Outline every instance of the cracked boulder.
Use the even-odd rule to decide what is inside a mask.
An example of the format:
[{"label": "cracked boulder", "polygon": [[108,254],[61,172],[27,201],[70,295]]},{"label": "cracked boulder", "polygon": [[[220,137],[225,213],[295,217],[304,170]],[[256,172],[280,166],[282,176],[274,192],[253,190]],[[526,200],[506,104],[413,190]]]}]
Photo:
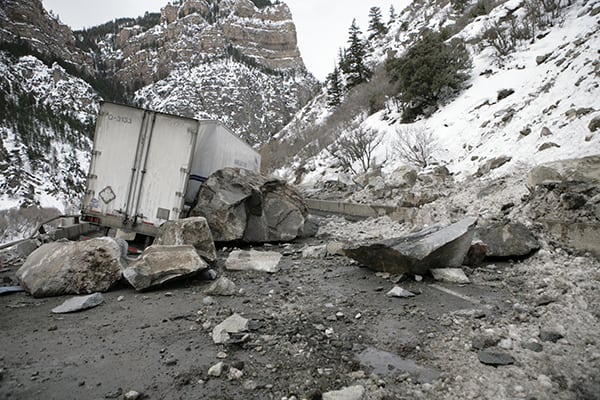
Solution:
[{"label": "cracked boulder", "polygon": [[216,260],[216,251],[212,235],[208,224],[205,218],[201,217],[197,217],[165,222],[160,228],[154,244],[159,245],[192,245],[197,250],[198,254],[206,260],[212,262]]},{"label": "cracked boulder", "polygon": [[88,294],[96,292],[105,292],[121,279],[121,271],[123,267],[123,256],[126,252],[126,242],[104,237],[79,242],[54,242],[46,244],[31,253],[23,265],[16,273],[19,282],[33,297],[45,297],[69,294]]},{"label": "cracked boulder", "polygon": [[493,223],[477,228],[476,234],[479,239],[484,242],[487,247],[486,257],[492,257],[508,258],[513,257],[524,257],[529,255],[540,248],[540,244],[536,238],[527,227],[520,223],[501,222],[499,223]]},{"label": "cracked boulder", "polygon": [[423,274],[433,268],[457,267],[461,265],[470,247],[477,221],[477,218],[466,218],[458,222],[442,228],[438,227],[430,228],[408,236],[390,239],[366,245],[358,245],[348,246],[343,249],[345,255],[376,271],[387,272],[395,274]]},{"label": "cracked boulder", "polygon": [[203,259],[199,256],[194,247],[190,245],[172,246],[153,245],[145,249],[138,261],[133,262],[123,271],[123,275],[130,284],[138,291],[149,289],[177,279],[191,276],[209,267]]},{"label": "cracked boulder", "polygon": [[214,240],[218,242],[243,241],[249,243],[258,243],[278,241],[289,241],[303,235],[308,214],[307,207],[300,193],[284,181],[239,168],[226,168],[213,173],[202,186],[198,194],[196,205],[192,209],[190,215],[205,217],[210,227]]}]

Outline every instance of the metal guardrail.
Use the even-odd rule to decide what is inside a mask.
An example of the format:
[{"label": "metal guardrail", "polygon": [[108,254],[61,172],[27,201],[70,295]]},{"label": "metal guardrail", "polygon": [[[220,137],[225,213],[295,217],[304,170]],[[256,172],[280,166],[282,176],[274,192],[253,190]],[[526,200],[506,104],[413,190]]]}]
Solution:
[{"label": "metal guardrail", "polygon": [[37,227],[32,235],[28,237],[14,241],[5,243],[0,245],[0,251],[17,245],[26,241],[34,239],[40,235],[45,233],[43,226],[61,218],[71,218],[78,219],[81,215],[61,215],[52,218],[48,220],[41,222]]}]

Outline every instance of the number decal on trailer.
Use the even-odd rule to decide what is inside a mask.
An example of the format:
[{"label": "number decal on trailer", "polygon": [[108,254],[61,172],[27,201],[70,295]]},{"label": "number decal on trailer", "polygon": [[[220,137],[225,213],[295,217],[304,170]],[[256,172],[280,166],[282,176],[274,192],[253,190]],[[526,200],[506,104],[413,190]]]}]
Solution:
[{"label": "number decal on trailer", "polygon": [[104,114],[107,118],[110,121],[114,121],[127,124],[131,124],[133,123],[132,118],[126,116],[116,115],[109,113],[104,113]]}]

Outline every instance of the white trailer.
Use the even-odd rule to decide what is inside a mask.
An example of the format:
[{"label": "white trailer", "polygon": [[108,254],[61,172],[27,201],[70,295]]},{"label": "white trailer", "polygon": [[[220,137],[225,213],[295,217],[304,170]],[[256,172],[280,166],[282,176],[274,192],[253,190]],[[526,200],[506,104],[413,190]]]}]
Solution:
[{"label": "white trailer", "polygon": [[211,120],[198,120],[107,102],[101,105],[96,125],[94,144],[82,210],[83,219],[99,225],[154,236],[159,226],[166,221],[185,217],[186,209],[194,200],[201,183],[216,170],[227,167],[237,167],[260,171],[260,154],[219,122]]}]

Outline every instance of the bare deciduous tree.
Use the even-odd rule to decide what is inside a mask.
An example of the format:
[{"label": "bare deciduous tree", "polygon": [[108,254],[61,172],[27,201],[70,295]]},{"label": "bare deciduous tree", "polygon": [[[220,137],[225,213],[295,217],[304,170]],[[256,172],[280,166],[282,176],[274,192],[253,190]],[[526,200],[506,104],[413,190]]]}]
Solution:
[{"label": "bare deciduous tree", "polygon": [[[359,122],[354,122],[342,125],[341,129],[343,132],[335,143],[331,145],[328,150],[332,156],[336,158],[344,169],[352,171],[355,175],[367,171],[373,160],[373,154],[375,150],[381,143],[383,139],[382,135],[376,130],[362,127]],[[357,161],[361,169],[354,168]]]},{"label": "bare deciduous tree", "polygon": [[431,131],[423,127],[415,127],[410,125],[397,128],[396,131],[397,136],[393,146],[401,159],[409,164],[422,168],[426,167],[431,161],[432,156],[436,148],[436,143]]}]

